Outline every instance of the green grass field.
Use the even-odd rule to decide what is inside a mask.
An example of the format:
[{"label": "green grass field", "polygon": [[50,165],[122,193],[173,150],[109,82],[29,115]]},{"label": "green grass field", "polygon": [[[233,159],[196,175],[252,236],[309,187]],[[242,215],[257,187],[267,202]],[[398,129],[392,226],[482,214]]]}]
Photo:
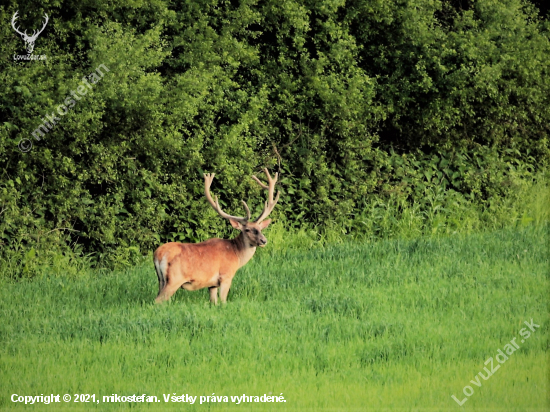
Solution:
[{"label": "green grass field", "polygon": [[[127,409],[170,410],[354,410],[549,411],[548,366],[549,226],[536,226],[471,235],[345,244],[307,250],[280,251],[276,247],[259,250],[253,260],[236,274],[226,307],[210,307],[207,290],[194,292],[178,291],[170,303],[159,306],[153,304],[158,284],[152,263],[117,273],[86,272],[76,277],[59,275],[19,281],[0,280],[0,408],[23,410],[106,410]],[[157,395],[160,403],[61,403],[33,406],[10,402],[11,394],[34,395],[65,394],[126,395],[138,394]],[[202,403],[164,403],[163,394],[194,395],[283,395],[287,403]],[[484,362],[515,337],[519,347],[489,380],[480,380],[481,388],[470,382],[485,367]],[[521,343],[520,331],[531,318],[540,327]],[[467,384],[475,391],[461,407],[450,396],[462,399]]]}]

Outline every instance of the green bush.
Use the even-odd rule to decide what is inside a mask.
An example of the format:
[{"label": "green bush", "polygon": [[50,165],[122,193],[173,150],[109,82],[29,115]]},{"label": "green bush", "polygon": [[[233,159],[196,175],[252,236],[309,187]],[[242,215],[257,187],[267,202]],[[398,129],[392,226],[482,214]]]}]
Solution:
[{"label": "green bush", "polygon": [[[203,199],[203,171],[217,173],[212,189],[228,211],[240,214],[239,199],[248,199],[259,211],[264,195],[249,176],[267,166],[280,172],[281,202],[272,215],[287,228],[329,236],[387,236],[407,229],[409,234],[458,230],[469,226],[463,221],[450,224],[451,211],[463,210],[461,216],[497,209],[549,166],[549,144],[550,48],[547,22],[539,18],[533,6],[518,0],[474,2],[469,10],[459,10],[446,1],[412,0],[402,2],[356,1],[218,1],[174,2],[163,0],[123,3],[94,0],[84,4],[32,2],[0,6],[0,17],[7,22],[18,9],[22,28],[36,27],[47,12],[51,21],[37,40],[34,53],[48,56],[46,61],[13,61],[13,54],[23,54],[23,42],[8,24],[0,26],[0,79],[5,88],[0,97],[0,258],[13,263],[15,271],[33,274],[25,262],[48,260],[46,256],[86,256],[91,262],[130,264],[165,241],[198,241],[212,236],[229,236],[230,230]],[[110,70],[38,142],[32,132],[101,64]],[[34,148],[25,154],[17,147],[21,139],[33,139]],[[391,211],[395,224],[383,223]],[[378,223],[367,217],[381,216]]]}]

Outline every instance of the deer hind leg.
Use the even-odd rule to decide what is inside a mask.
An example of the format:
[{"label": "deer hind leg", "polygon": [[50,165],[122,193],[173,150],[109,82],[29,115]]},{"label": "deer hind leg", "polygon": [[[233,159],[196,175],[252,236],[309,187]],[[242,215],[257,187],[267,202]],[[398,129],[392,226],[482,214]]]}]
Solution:
[{"label": "deer hind leg", "polygon": [[155,300],[156,303],[161,303],[170,299],[171,296],[179,289],[180,285],[168,283],[159,293],[156,299]]},{"label": "deer hind leg", "polygon": [[159,281],[159,291],[158,295],[155,300],[156,303],[160,303],[169,300],[171,296],[175,293],[182,284],[181,280],[176,276],[171,276],[171,272],[177,273],[177,267],[170,267],[167,263],[167,259],[165,255],[160,262],[155,258],[155,264]]}]

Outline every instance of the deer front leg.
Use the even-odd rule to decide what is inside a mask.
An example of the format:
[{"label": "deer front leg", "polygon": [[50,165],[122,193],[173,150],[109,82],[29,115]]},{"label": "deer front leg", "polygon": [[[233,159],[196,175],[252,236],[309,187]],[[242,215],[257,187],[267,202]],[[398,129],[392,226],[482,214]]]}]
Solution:
[{"label": "deer front leg", "polygon": [[230,279],[225,280],[224,279],[220,285],[220,299],[223,304],[225,304],[227,299],[227,296],[231,286],[232,281],[231,277]]},{"label": "deer front leg", "polygon": [[209,287],[210,301],[212,303],[215,305],[217,305],[218,295],[218,287]]}]

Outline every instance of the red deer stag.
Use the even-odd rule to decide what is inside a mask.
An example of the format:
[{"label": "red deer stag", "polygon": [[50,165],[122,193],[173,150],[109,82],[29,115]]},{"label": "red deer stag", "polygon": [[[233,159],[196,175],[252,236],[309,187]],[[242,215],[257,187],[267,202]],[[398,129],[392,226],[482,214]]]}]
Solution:
[{"label": "red deer stag", "polygon": [[217,199],[213,200],[210,194],[210,187],[215,174],[204,174],[205,190],[205,195],[209,203],[220,216],[229,220],[232,226],[242,232],[235,238],[230,240],[214,238],[195,244],[172,242],[160,246],[154,253],[154,261],[159,283],[159,293],[155,301],[159,303],[167,300],[180,288],[192,291],[208,287],[210,294],[210,302],[217,304],[218,287],[220,291],[220,300],[225,303],[233,279],[238,269],[246,264],[253,256],[258,246],[264,247],[268,241],[261,231],[270,224],[271,219],[265,220],[279,200],[280,191],[274,199],[274,190],[278,176],[276,172],[273,179],[266,168],[264,170],[268,181],[268,185],[263,184],[256,176],[251,176],[264,189],[268,190],[268,199],[260,216],[255,221],[250,221],[251,214],[246,202],[242,201],[247,214],[246,217],[231,216],[222,211]]}]

